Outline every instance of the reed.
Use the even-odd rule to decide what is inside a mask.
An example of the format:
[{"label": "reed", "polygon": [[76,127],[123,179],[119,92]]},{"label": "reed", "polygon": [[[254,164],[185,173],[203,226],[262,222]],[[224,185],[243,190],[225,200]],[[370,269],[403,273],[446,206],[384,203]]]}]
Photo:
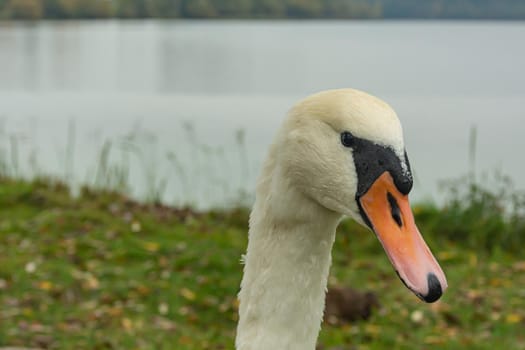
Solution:
[{"label": "reed", "polygon": [[[21,154],[19,135],[6,133],[4,122],[0,122],[0,178],[51,178],[67,185],[76,194],[80,186],[86,186],[96,190],[118,192],[147,203],[165,203],[180,207],[207,208],[249,208],[253,202],[252,174],[244,130],[235,130],[230,148],[199,143],[194,125],[189,122],[184,122],[179,130],[185,143],[178,149],[163,150],[154,134],[136,126],[124,135],[113,140],[105,140],[100,146],[95,160],[91,166],[94,171],[87,173],[84,182],[74,177],[76,173],[77,129],[73,119],[68,123],[66,142],[60,156],[63,166],[61,171],[46,173],[38,163],[39,155],[34,145],[27,154]],[[468,171],[465,176],[443,182],[440,187],[445,196],[442,204],[416,204],[417,215],[424,217],[425,231],[439,232],[439,237],[477,249],[488,251],[503,250],[514,251],[525,244],[525,193],[517,189],[509,177],[500,172],[490,174],[478,172],[476,167],[477,151],[477,130],[475,126],[470,129],[468,155]]]}]

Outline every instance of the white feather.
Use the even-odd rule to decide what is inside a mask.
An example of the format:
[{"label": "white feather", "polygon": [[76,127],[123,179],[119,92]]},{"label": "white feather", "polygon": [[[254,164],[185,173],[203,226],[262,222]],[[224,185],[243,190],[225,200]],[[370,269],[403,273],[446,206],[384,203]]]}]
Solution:
[{"label": "white feather", "polygon": [[239,295],[240,303],[236,345],[237,350],[314,350],[323,314],[325,293],[331,260],[331,252],[337,225],[344,215],[350,216],[361,222],[355,197],[357,185],[357,178],[351,151],[341,145],[339,136],[342,131],[350,131],[355,135],[392,148],[404,163],[404,147],[401,126],[395,112],[384,102],[363,92],[350,89],[341,89],[322,92],[311,96],[300,102],[290,111],[269,152],[257,185],[256,201],[250,216],[249,241],[245,261],[244,272]]}]

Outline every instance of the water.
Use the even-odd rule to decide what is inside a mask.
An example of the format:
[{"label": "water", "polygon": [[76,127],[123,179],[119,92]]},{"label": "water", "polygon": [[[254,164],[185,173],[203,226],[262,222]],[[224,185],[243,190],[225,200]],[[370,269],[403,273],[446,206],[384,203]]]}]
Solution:
[{"label": "water", "polygon": [[54,174],[74,183],[100,183],[105,170],[100,168],[100,153],[109,139],[109,163],[129,182],[132,195],[140,198],[158,196],[168,203],[180,204],[189,202],[200,207],[224,205],[237,199],[239,191],[252,193],[256,176],[267,148],[285,113],[296,100],[311,93],[328,88],[353,87],[367,91],[388,101],[396,110],[403,123],[407,148],[416,176],[413,199],[440,198],[438,181],[463,175],[469,170],[469,135],[472,125],[477,129],[476,173],[480,174],[499,170],[511,176],[519,188],[525,188],[524,165],[520,150],[525,149],[524,127],[525,123],[525,22],[379,21],[276,21],[72,21],[68,22],[0,23],[0,155],[17,175]]}]

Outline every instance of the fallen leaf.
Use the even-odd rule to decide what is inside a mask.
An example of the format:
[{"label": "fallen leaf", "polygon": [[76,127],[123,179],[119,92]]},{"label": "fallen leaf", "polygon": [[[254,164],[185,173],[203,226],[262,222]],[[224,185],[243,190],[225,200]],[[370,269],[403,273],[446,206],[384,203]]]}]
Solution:
[{"label": "fallen leaf", "polygon": [[141,224],[139,222],[135,221],[133,223],[132,221],[131,227],[131,231],[135,233],[137,233],[141,231]]},{"label": "fallen leaf", "polygon": [[160,246],[159,245],[158,243],[154,242],[145,242],[144,244],[144,248],[148,251],[153,253],[158,251]]},{"label": "fallen leaf", "polygon": [[525,261],[518,261],[513,264],[512,267],[515,271],[521,272],[525,272]]},{"label": "fallen leaf", "polygon": [[365,332],[369,334],[376,335],[380,333],[381,329],[379,326],[372,324],[366,324],[365,327]]},{"label": "fallen leaf", "polygon": [[424,342],[427,344],[437,345],[438,344],[443,344],[445,340],[442,336],[432,336],[432,335],[424,338]]},{"label": "fallen leaf", "polygon": [[95,290],[99,288],[100,284],[97,278],[91,274],[87,274],[84,285],[85,289],[91,290]]},{"label": "fallen leaf", "polygon": [[160,258],[159,256],[158,262],[159,266],[164,268],[168,266],[169,261],[165,256],[161,256]]},{"label": "fallen leaf", "polygon": [[121,324],[123,328],[127,331],[131,331],[133,327],[133,325],[132,321],[128,318],[124,318],[121,320]]},{"label": "fallen leaf", "polygon": [[111,307],[107,309],[107,314],[113,317],[118,317],[122,315],[123,314],[123,310],[122,307],[116,306],[115,307]]},{"label": "fallen leaf", "polygon": [[491,278],[489,282],[491,286],[496,287],[507,287],[511,285],[511,281],[502,279],[503,278]]},{"label": "fallen leaf", "polygon": [[423,312],[420,310],[416,310],[412,312],[410,316],[411,321],[417,324],[418,324],[422,323],[424,316]]},{"label": "fallen leaf", "polygon": [[450,260],[456,258],[458,254],[457,253],[456,251],[442,251],[437,254],[440,261],[445,261]]},{"label": "fallen leaf", "polygon": [[190,301],[194,301],[196,298],[196,294],[187,288],[183,288],[180,290],[180,294],[186,299]]},{"label": "fallen leaf", "polygon": [[519,314],[515,313],[509,313],[511,314],[506,315],[505,319],[506,323],[511,324],[515,324],[521,322],[522,318],[523,317]]},{"label": "fallen leaf", "polygon": [[25,266],[25,271],[28,273],[33,273],[37,270],[36,269],[37,266],[35,262],[28,262]]},{"label": "fallen leaf", "polygon": [[138,285],[136,289],[137,289],[137,291],[140,295],[145,296],[149,295],[151,293],[151,289],[150,288],[146,286],[141,284],[142,285]]},{"label": "fallen leaf", "polygon": [[185,316],[189,315],[192,311],[191,308],[190,308],[186,306],[183,306],[179,308],[178,312],[181,316]]},{"label": "fallen leaf", "polygon": [[52,289],[53,287],[53,286],[52,282],[48,281],[40,281],[38,284],[38,288],[42,290],[48,291]]},{"label": "fallen leaf", "polygon": [[158,310],[161,315],[165,315],[169,312],[169,308],[168,304],[164,303],[160,303],[158,307]]}]

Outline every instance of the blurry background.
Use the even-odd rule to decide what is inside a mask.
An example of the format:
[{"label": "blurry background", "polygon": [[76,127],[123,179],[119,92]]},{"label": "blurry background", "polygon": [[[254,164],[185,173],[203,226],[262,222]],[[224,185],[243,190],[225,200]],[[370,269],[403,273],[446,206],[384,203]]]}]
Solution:
[{"label": "blurry background", "polygon": [[[190,204],[199,208],[220,207],[240,203],[249,204],[260,165],[275,132],[289,107],[300,98],[326,88],[355,87],[381,97],[393,106],[403,122],[407,148],[416,176],[413,200],[440,200],[438,182],[471,172],[481,176],[497,170],[511,176],[521,189],[525,184],[519,150],[525,148],[524,128],[525,112],[525,24],[520,21],[494,21],[495,19],[525,19],[525,4],[521,1],[454,1],[332,0],[292,1],[260,0],[188,1],[148,0],[0,0],[0,18],[28,20],[0,22],[0,171],[7,175],[30,177],[52,174],[76,188],[80,184],[123,190],[139,199],[160,200],[169,204]],[[284,18],[306,18],[310,21],[291,21]],[[62,22],[36,19],[69,19]]]},{"label": "blurry background", "polygon": [[257,175],[269,144],[289,108],[300,98],[323,89],[354,87],[381,97],[395,108],[403,124],[407,149],[414,171],[413,210],[419,228],[448,276],[449,288],[439,303],[424,305],[400,283],[375,236],[349,219],[338,226],[329,283],[330,291],[344,291],[341,305],[330,303],[319,339],[319,350],[416,349],[525,349],[525,191],[523,152],[525,148],[525,0],[0,0],[0,345],[39,349],[162,349],[193,350],[233,348],[238,310],[237,294],[242,273],[240,258],[246,249],[248,216]]}]

